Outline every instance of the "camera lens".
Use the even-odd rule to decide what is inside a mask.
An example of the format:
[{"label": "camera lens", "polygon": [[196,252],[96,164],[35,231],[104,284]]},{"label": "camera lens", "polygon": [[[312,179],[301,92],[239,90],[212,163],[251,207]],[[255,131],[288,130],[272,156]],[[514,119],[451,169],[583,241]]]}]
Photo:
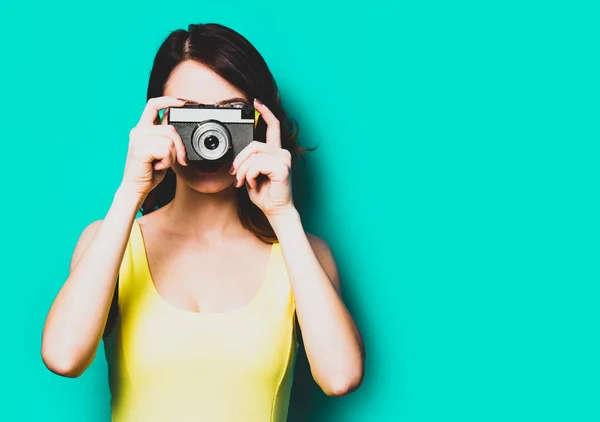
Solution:
[{"label": "camera lens", "polygon": [[197,128],[193,133],[192,138],[192,147],[197,154],[204,160],[220,160],[231,148],[231,136],[228,129],[224,125],[217,121],[212,120],[200,123]]},{"label": "camera lens", "polygon": [[213,135],[211,135],[206,138],[204,142],[205,147],[209,150],[213,150],[217,148],[219,144],[219,141],[217,137]]}]

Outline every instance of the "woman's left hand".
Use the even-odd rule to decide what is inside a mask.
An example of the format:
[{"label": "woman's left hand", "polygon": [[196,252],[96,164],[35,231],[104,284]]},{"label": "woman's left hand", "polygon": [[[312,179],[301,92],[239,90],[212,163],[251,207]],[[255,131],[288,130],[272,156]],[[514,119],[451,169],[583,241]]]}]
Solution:
[{"label": "woman's left hand", "polygon": [[[291,184],[291,155],[289,151],[281,147],[281,139],[280,122],[270,110],[256,99],[253,106],[260,113],[267,124],[266,143],[254,141],[244,148],[236,157],[233,162],[231,173],[236,176],[234,186],[240,187],[245,184],[251,201],[263,211],[267,217],[273,217],[287,212],[294,207],[292,199]],[[261,174],[267,176],[259,178]]]}]

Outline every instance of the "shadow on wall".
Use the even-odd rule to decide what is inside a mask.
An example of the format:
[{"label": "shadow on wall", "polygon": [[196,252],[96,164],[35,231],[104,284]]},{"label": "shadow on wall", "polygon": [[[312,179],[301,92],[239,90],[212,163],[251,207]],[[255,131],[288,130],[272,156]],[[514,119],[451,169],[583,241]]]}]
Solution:
[{"label": "shadow on wall", "polygon": [[292,390],[288,418],[288,422],[322,422],[335,420],[332,416],[332,408],[337,397],[327,397],[313,379],[310,370],[306,355],[303,348],[299,348],[294,377],[294,382]]},{"label": "shadow on wall", "polygon": [[[288,422],[303,422],[308,421],[321,422],[330,421],[332,400],[336,400],[325,395],[313,379],[305,351],[302,345],[299,349],[294,374],[294,379],[288,416]],[[305,160],[299,159],[294,163],[293,176],[293,188],[295,203],[301,215],[306,230],[311,232],[311,220],[318,219],[319,201],[320,196],[317,170],[313,157],[317,150],[304,152]]]},{"label": "shadow on wall", "polygon": [[[292,390],[288,418],[288,422],[330,422],[343,419],[350,409],[346,398],[334,397],[328,397],[314,381],[304,348],[301,346],[298,353],[294,375],[294,382]],[[295,162],[292,179],[294,196],[297,207],[302,217],[304,228],[309,232],[320,226],[319,222],[321,206],[326,199],[326,195],[320,182],[326,175],[316,156],[318,149],[312,152],[305,152],[306,161],[299,159]],[[354,308],[353,292],[346,288],[343,293],[345,303],[357,321],[361,319]],[[344,275],[344,267],[345,255],[343,251],[334,252],[342,280],[348,280]],[[326,237],[328,233],[320,233],[315,231],[314,233]],[[356,397],[354,392],[350,397]]]}]

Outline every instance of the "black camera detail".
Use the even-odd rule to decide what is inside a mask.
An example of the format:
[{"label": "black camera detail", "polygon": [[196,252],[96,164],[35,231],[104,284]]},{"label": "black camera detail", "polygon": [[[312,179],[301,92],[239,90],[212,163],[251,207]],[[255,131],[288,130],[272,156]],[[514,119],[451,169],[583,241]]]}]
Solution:
[{"label": "black camera detail", "polygon": [[217,137],[212,135],[208,137],[207,137],[204,142],[207,149],[212,150],[216,149],[219,144],[219,141]]},{"label": "black camera detail", "polygon": [[168,123],[174,127],[180,136],[184,144],[188,161],[198,161],[202,160],[221,161],[233,160],[238,153],[254,140],[254,108],[248,104],[222,105],[187,104],[181,107],[170,107],[168,115]]}]

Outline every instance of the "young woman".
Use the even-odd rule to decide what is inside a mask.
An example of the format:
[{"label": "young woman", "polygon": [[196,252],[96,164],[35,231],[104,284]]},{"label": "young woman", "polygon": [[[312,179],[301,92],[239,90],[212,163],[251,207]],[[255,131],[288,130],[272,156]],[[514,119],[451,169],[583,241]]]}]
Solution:
[{"label": "young woman", "polygon": [[[132,129],[123,178],[105,218],[89,225],[83,232],[74,251],[69,276],[50,309],[43,332],[42,357],[49,370],[66,377],[79,377],[93,361],[100,341],[104,338],[112,397],[113,421],[286,421],[294,365],[300,334],[314,379],[327,395],[344,395],[356,389],[363,379],[364,349],[359,331],[341,298],[339,274],[332,252],[324,240],[305,232],[292,199],[290,169],[299,149],[279,98],[277,86],[263,58],[245,38],[232,30],[218,24],[203,24],[172,32],[161,46],[155,58],[148,87],[148,102],[136,126]],[[161,112],[188,102],[207,104],[252,103],[261,116],[256,127],[256,138],[229,163],[187,162],[183,141]]]}]

